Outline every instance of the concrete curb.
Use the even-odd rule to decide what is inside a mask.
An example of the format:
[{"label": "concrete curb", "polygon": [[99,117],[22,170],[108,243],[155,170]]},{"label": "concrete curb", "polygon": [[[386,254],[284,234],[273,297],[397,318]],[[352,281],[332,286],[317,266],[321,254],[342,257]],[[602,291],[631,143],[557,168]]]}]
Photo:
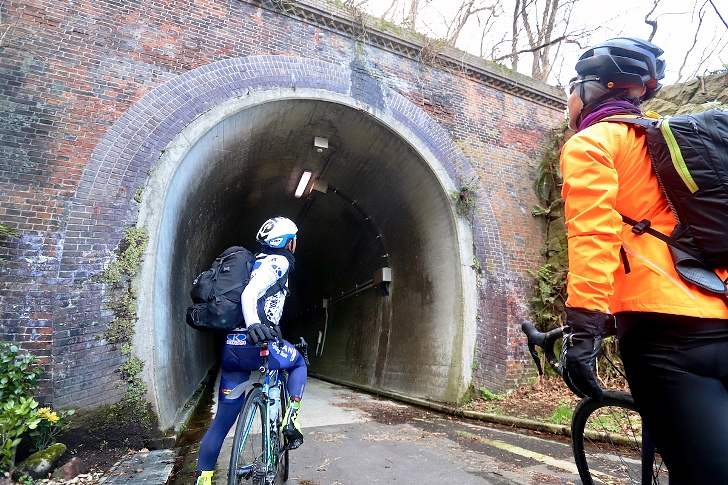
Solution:
[{"label": "concrete curb", "polygon": [[318,379],[336,384],[359,389],[365,392],[430,409],[456,416],[468,418],[503,425],[536,431],[547,432],[552,434],[570,437],[572,432],[569,426],[547,423],[521,418],[485,413],[462,409],[451,405],[419,398],[405,396],[394,392],[378,389],[368,386],[319,375],[310,372],[309,375]]}]

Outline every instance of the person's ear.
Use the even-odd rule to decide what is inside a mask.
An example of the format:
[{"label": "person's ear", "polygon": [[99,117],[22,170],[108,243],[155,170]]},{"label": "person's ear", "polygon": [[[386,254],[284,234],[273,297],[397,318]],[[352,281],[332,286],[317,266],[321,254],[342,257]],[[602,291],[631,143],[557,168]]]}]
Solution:
[{"label": "person's ear", "polygon": [[644,86],[640,87],[634,87],[629,89],[629,96],[636,98],[640,98],[641,99],[646,93],[647,88]]}]

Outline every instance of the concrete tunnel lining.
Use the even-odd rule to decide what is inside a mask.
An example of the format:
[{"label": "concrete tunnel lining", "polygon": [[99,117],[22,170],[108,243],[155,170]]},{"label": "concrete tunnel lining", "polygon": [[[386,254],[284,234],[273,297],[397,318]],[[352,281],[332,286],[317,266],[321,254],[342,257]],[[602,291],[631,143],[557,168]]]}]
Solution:
[{"label": "concrete tunnel lining", "polygon": [[[455,216],[449,194],[456,188],[449,175],[422,140],[390,115],[335,93],[313,89],[279,90],[255,92],[220,103],[187,125],[168,146],[148,178],[138,224],[149,232],[150,240],[138,285],[154,291],[139,291],[139,321],[134,345],[136,353],[148,363],[143,374],[162,426],[167,427],[215,360],[215,341],[183,325],[190,281],[224,248],[235,243],[256,249],[253,237],[260,223],[271,214],[284,214],[295,220],[302,216],[296,267],[291,279],[292,297],[286,309],[287,324],[300,330],[310,342],[315,342],[317,326],[309,320],[295,320],[321,301],[366,281],[381,263],[375,242],[359,215],[332,193],[317,194],[305,211],[305,199],[295,199],[292,194],[302,170],[307,168],[353,198],[368,213],[383,236],[394,278],[389,298],[372,290],[329,310],[333,321],[323,358],[312,358],[312,371],[338,379],[437,400],[456,401],[470,384],[476,322],[476,292],[471,229],[463,218]],[[320,155],[312,149],[313,136],[327,136],[330,149]]]}]

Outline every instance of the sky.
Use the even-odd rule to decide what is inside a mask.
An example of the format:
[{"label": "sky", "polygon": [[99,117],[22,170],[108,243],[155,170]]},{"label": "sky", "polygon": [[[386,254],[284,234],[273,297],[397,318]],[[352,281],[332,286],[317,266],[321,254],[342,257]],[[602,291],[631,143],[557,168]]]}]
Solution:
[{"label": "sky", "polygon": [[[651,18],[657,21],[658,27],[653,42],[665,51],[663,57],[666,61],[666,75],[662,83],[667,85],[692,79],[696,73],[700,74],[725,69],[728,64],[728,28],[723,21],[728,22],[728,0],[713,0],[713,5],[707,0],[659,0],[658,6]],[[578,42],[582,45],[568,44],[563,47],[562,63],[555,65],[548,81],[552,85],[566,85],[569,79],[575,75],[573,67],[580,54],[589,46],[616,36],[632,36],[646,39],[651,34],[651,27],[644,23],[645,16],[652,8],[655,0],[576,0],[568,29],[580,29],[590,32]],[[452,18],[456,9],[464,0],[420,0],[421,12],[417,30],[433,38],[441,38],[445,35],[444,18]],[[478,56],[481,42],[477,21],[472,21],[459,37],[457,47]],[[509,35],[511,27],[511,13],[516,0],[502,0],[506,10],[491,28],[489,37],[496,38]],[[393,0],[369,0],[361,8],[366,12],[379,18],[390,5]],[[522,58],[518,70],[527,75],[531,75],[531,58]],[[698,24],[700,28],[695,47],[681,71],[684,60],[695,39]],[[409,0],[398,0],[400,11],[406,11]],[[702,5],[704,14],[702,24],[692,10],[699,11]],[[537,0],[541,5],[546,0]],[[713,6],[718,9],[720,17]]]}]

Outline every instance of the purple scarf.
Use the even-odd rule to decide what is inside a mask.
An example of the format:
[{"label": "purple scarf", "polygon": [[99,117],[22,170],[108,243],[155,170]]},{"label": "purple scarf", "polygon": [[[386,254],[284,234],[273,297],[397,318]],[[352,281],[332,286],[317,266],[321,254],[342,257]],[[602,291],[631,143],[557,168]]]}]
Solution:
[{"label": "purple scarf", "polygon": [[580,131],[608,116],[619,115],[635,115],[642,116],[640,108],[625,100],[618,100],[612,99],[600,105],[584,117],[579,124],[577,131]]}]

